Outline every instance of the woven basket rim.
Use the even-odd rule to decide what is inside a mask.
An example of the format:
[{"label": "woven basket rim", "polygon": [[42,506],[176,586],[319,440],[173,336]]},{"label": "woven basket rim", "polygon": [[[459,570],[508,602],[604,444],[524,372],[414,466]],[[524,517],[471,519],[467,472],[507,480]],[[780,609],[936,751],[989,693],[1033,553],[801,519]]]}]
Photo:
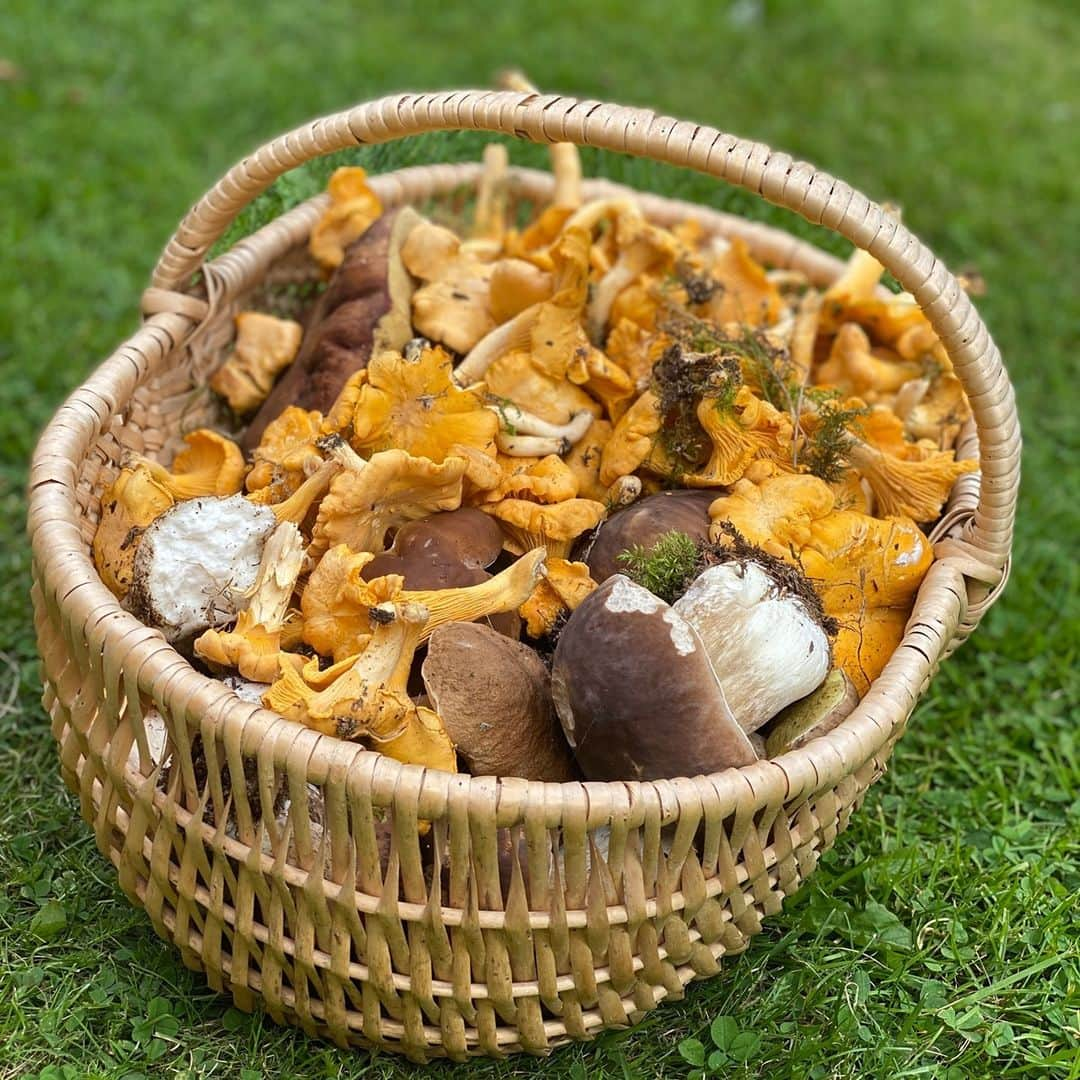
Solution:
[{"label": "woven basket rim", "polygon": [[[887,742],[909,713],[921,684],[929,676],[935,657],[910,631],[853,713],[832,732],[774,758],[710,774],[649,781],[570,781],[552,784],[513,777],[474,777],[395,761],[378,752],[316,732],[264,708],[244,702],[218,680],[199,672],[160,635],[122,608],[101,581],[87,550],[80,560],[68,555],[65,570],[77,579],[69,596],[85,584],[96,586],[95,625],[105,625],[128,641],[141,634],[152,650],[145,660],[157,678],[170,668],[185,676],[185,701],[197,696],[203,705],[197,710],[225,728],[237,725],[247,731],[254,720],[262,737],[286,741],[293,747],[311,742],[308,766],[313,783],[342,766],[388,793],[401,782],[433,800],[433,816],[445,804],[449,788],[466,776],[472,786],[491,781],[490,795],[497,807],[505,790],[525,786],[509,802],[546,796],[536,789],[557,789],[560,804],[583,802],[591,819],[607,804],[605,819],[623,802],[657,799],[675,814],[679,802],[694,790],[712,786],[723,800],[783,784],[789,798],[801,790],[828,786],[850,771],[853,755],[863,761]],[[836,274],[844,263],[782,229],[607,181],[589,183],[588,198],[631,191],[646,198],[652,215],[661,207],[713,217],[712,226],[721,221],[751,226],[751,231],[783,239],[794,251],[813,252]],[[258,252],[265,262],[264,244],[280,250],[281,217],[243,239],[203,267],[206,280],[231,276],[247,255]],[[97,376],[122,363],[126,347],[173,315],[156,314],[79,388],[90,389]],[[325,206],[326,195],[318,195],[286,213],[304,226]],[[532,191],[551,182],[547,173],[514,167],[513,182]],[[422,166],[385,173],[371,179],[377,188],[429,168]],[[900,679],[901,653],[914,647],[920,657],[917,669]],[[452,170],[453,185],[477,178],[479,167],[470,163]],[[939,580],[940,574],[928,575],[919,592],[957,586],[955,580]],[[901,715],[895,695],[902,686],[907,698]],[[123,407],[123,401],[109,401],[110,414]],[[965,451],[977,450],[977,440],[968,439]],[[40,563],[43,572],[50,563],[48,552]],[[70,522],[77,520],[77,508],[71,505]],[[66,404],[41,438],[59,421]]]}]

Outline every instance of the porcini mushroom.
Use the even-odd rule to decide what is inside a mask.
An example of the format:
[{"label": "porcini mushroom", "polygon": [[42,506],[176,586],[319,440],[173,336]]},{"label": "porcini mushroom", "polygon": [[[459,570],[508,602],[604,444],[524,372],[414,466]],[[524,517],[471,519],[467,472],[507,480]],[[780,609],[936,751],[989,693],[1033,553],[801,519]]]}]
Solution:
[{"label": "porcini mushroom", "polygon": [[179,501],[203,495],[228,495],[240,490],[244,471],[243,455],[234,442],[206,429],[198,429],[185,436],[186,448],[177,455],[170,470],[152,460],[134,455],[126,458],[119,473],[101,496],[101,514],[92,545],[93,559],[104,584],[122,600],[131,586],[136,553],[143,531],[159,516]]},{"label": "porcini mushroom", "polygon": [[706,568],[671,607],[697,632],[720,681],[730,711],[744,731],[754,732],[784,707],[812,692],[826,678],[831,662],[829,634],[838,628],[824,616],[820,599],[800,572],[778,560],[745,548],[733,553],[731,560]]},{"label": "porcini mushroom", "polygon": [[338,266],[312,312],[297,357],[280,378],[247,427],[242,442],[247,450],[257,445],[268,423],[290,405],[327,414],[350,377],[365,368],[372,356],[386,350],[399,351],[412,335],[409,311],[413,281],[401,263],[401,246],[421,218],[409,207],[383,214],[365,233],[346,248],[343,262]]},{"label": "porcini mushroom", "polygon": [[645,780],[703,774],[752,763],[758,758],[746,735],[728,710],[722,689],[704,646],[692,627],[660,599],[621,575],[614,575],[593,592],[568,619],[555,650],[552,674],[552,694],[566,736],[586,777],[595,780]]},{"label": "porcini mushroom", "polygon": [[441,626],[431,636],[421,671],[428,697],[467,768],[475,775],[510,776],[555,783],[576,779],[577,771],[552,706],[547,668],[535,651],[479,624],[455,622]]},{"label": "porcini mushroom", "polygon": [[626,572],[625,565],[619,560],[622,554],[633,549],[651,550],[662,536],[674,531],[684,534],[694,543],[701,544],[708,540],[710,524],[708,509],[715,496],[707,491],[682,491],[676,490],[650,495],[611,515],[599,528],[584,557],[593,578],[601,583],[613,574]]}]

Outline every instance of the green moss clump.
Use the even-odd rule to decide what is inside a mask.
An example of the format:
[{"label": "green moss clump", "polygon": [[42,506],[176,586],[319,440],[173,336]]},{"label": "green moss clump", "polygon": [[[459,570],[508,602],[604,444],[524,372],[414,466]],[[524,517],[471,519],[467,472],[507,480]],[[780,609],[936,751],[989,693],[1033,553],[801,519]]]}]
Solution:
[{"label": "green moss clump", "polygon": [[689,536],[677,530],[673,530],[661,535],[652,547],[637,545],[619,555],[617,560],[624,566],[626,575],[636,583],[671,604],[684,593],[701,568],[699,545]]}]

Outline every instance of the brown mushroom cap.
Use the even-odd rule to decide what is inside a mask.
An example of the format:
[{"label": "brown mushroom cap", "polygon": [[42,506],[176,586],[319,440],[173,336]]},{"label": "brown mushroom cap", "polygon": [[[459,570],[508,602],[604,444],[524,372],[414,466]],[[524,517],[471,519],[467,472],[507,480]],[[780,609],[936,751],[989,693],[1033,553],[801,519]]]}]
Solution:
[{"label": "brown mushroom cap", "polygon": [[577,770],[554,713],[546,667],[534,651],[477,623],[448,623],[432,633],[422,671],[426,690],[459,754],[474,775],[512,776],[559,783],[577,778]]},{"label": "brown mushroom cap", "polygon": [[465,507],[457,510],[435,514],[403,526],[396,535],[393,548],[395,554],[405,556],[420,550],[429,550],[432,545],[455,550],[460,561],[469,569],[485,569],[497,559],[502,549],[503,537],[498,524],[490,516],[475,508]]},{"label": "brown mushroom cap", "polygon": [[623,575],[614,574],[581,603],[564,627],[553,660],[552,693],[566,736],[586,777],[598,780],[644,780],[698,775],[753,763],[758,757],[746,736],[731,716],[703,644],[689,625],[664,602]]},{"label": "brown mushroom cap", "polygon": [[[462,555],[461,548],[454,541],[453,533],[424,529],[426,524],[439,518],[452,518],[459,512],[436,515],[401,528],[392,551],[375,557],[362,568],[361,575],[367,582],[386,575],[399,575],[403,577],[405,590],[418,591],[471,587],[489,580],[493,576],[479,566],[470,564],[486,557],[486,550],[478,544],[465,549],[473,554]],[[500,634],[516,640],[521,633],[521,619],[515,610],[484,616],[479,625],[487,625]],[[469,511],[484,519],[484,525],[495,523],[480,511]],[[495,530],[501,544],[501,533],[495,525]],[[405,542],[401,543],[404,532]]]},{"label": "brown mushroom cap", "polygon": [[696,541],[707,541],[710,523],[708,508],[712,500],[708,491],[677,490],[648,496],[611,516],[600,528],[585,559],[594,580],[601,582],[625,569],[618,559],[620,554],[636,546],[651,548],[663,534],[675,530],[685,533]]}]

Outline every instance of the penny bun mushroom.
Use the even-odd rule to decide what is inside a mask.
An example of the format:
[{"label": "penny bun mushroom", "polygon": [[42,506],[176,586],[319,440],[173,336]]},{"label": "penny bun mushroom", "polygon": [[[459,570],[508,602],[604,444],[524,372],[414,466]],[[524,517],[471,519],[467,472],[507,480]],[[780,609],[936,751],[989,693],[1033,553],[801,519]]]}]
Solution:
[{"label": "penny bun mushroom", "polygon": [[839,669],[834,669],[814,692],[788,706],[775,717],[769,726],[765,742],[766,756],[775,757],[787,751],[797,749],[811,741],[834,730],[858,706],[859,694],[852,680]]},{"label": "penny bun mushroom", "polygon": [[463,565],[471,569],[485,569],[497,559],[502,549],[503,539],[501,530],[492,518],[475,508],[465,507],[453,511],[436,514],[402,526],[397,532],[393,546],[394,554],[402,556],[425,551],[433,544],[454,549]]},{"label": "penny bun mushroom", "polygon": [[422,673],[429,700],[438,713],[460,757],[474,775],[514,776],[532,780],[559,782],[575,779],[578,775],[552,706],[548,671],[535,651],[480,624],[455,622],[441,626],[431,635]]},{"label": "penny bun mushroom", "polygon": [[621,574],[613,575],[587,597],[567,621],[554,654],[551,691],[566,737],[585,776],[595,780],[644,780],[704,774],[754,762],[758,758],[748,738],[732,716],[703,643],[692,627],[662,600]]},{"label": "penny bun mushroom", "polygon": [[625,566],[618,560],[621,554],[636,547],[651,548],[660,537],[672,531],[684,533],[696,542],[707,542],[710,522],[707,509],[715,496],[707,491],[685,491],[661,492],[648,496],[617,512],[601,525],[584,559],[594,580],[602,582],[612,575],[625,571]]},{"label": "penny bun mushroom", "polygon": [[831,663],[830,643],[820,602],[798,570],[770,559],[764,562],[737,556],[730,561],[706,568],[671,607],[698,633],[722,686],[730,710],[744,731],[754,732],[784,707],[814,691],[826,677]]},{"label": "penny bun mushroom", "polygon": [[154,520],[144,533],[135,557],[132,586],[125,603],[128,608],[148,626],[158,628],[172,644],[185,641],[209,628],[230,623],[246,605],[247,596],[255,586],[265,541],[279,523],[273,510],[235,495],[227,497],[199,497],[179,503]]}]

